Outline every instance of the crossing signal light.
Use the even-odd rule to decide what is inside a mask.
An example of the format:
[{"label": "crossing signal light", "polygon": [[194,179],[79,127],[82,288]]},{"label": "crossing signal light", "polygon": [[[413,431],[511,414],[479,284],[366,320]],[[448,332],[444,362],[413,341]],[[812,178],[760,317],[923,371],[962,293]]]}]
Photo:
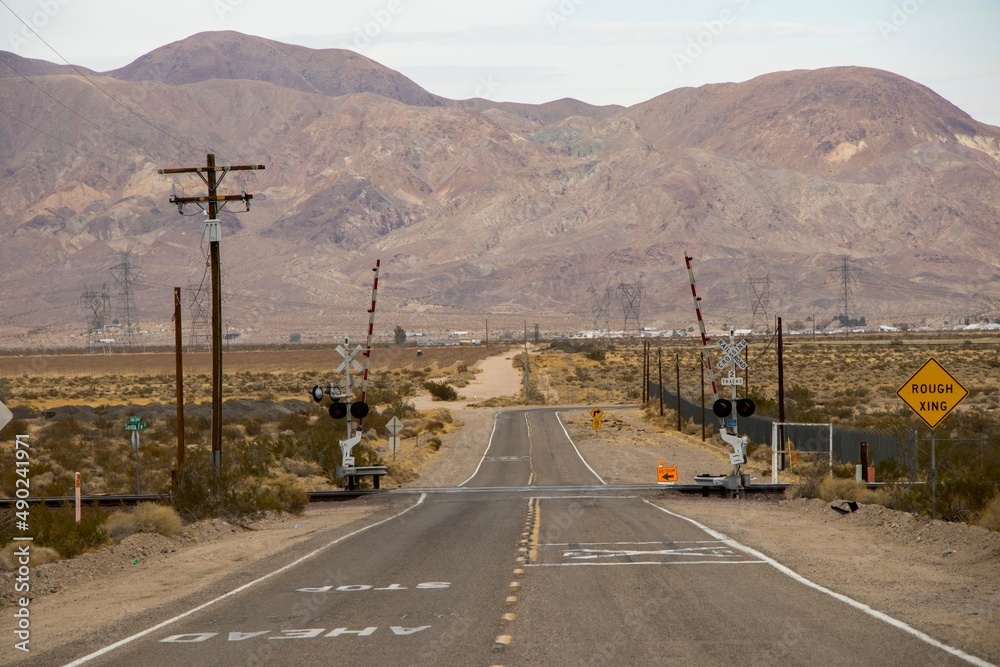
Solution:
[{"label": "crossing signal light", "polygon": [[329,414],[334,419],[342,419],[346,417],[348,412],[348,408],[347,404],[340,401],[334,401],[329,407]]},{"label": "crossing signal light", "polygon": [[369,414],[369,408],[367,403],[358,401],[352,403],[350,407],[350,415],[356,419],[362,419]]},{"label": "crossing signal light", "polygon": [[732,412],[732,404],[730,400],[720,398],[714,402],[712,408],[713,412],[717,417],[722,418],[728,417]]},{"label": "crossing signal light", "polygon": [[755,411],[755,404],[751,399],[747,398],[737,399],[736,406],[736,410],[739,417],[746,418],[752,416]]},{"label": "crossing signal light", "polygon": [[319,385],[315,385],[309,392],[314,401],[318,403],[322,401],[324,391]]}]

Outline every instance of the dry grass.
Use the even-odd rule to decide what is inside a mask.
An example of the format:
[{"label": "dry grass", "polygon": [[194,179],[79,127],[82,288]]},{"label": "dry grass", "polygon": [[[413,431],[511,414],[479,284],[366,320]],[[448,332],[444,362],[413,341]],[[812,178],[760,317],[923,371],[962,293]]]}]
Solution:
[{"label": "dry grass", "polygon": [[[29,567],[35,567],[58,561],[62,558],[56,550],[44,546],[32,545],[30,549],[29,558]],[[20,564],[14,554],[16,549],[23,546],[23,543],[17,542],[11,542],[2,549],[0,549],[0,569],[8,571],[14,570],[18,568]]]},{"label": "dry grass", "polygon": [[133,516],[140,532],[155,533],[167,536],[176,535],[183,527],[183,522],[179,514],[171,507],[154,503],[139,503],[133,511]]},{"label": "dry grass", "polygon": [[115,512],[110,514],[104,524],[104,529],[111,540],[118,542],[139,531],[139,527],[138,522],[134,514],[127,512]]},{"label": "dry grass", "polygon": [[[5,403],[38,410],[65,405],[120,405],[124,396],[133,404],[170,403],[176,399],[175,356],[167,353],[104,355],[0,356],[0,381],[4,385]],[[225,352],[223,358],[224,383],[230,396],[236,386],[240,397],[270,400],[305,397],[309,386],[342,376],[335,369],[343,359],[332,349],[297,349],[293,350],[258,350]],[[418,372],[425,377],[449,377],[456,386],[464,386],[475,375],[468,369],[482,359],[505,351],[506,346],[457,346],[422,349],[419,357],[415,348],[374,348],[371,357],[371,373],[375,375],[392,371]],[[184,355],[184,389],[186,402],[206,402],[211,400],[211,355],[198,351]]]}]

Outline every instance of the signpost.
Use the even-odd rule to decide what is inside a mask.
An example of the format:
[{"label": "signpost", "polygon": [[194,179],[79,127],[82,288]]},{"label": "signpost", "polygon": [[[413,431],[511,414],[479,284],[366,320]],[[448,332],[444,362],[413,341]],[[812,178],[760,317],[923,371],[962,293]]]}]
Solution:
[{"label": "signpost", "polygon": [[931,459],[932,519],[936,519],[936,457],[934,428],[968,395],[968,391],[945,369],[934,358],[930,358],[896,393],[931,429]]},{"label": "signpost", "polygon": [[589,413],[592,418],[592,430],[601,430],[602,426],[602,420],[604,413],[600,408],[595,406]]},{"label": "signpost", "polygon": [[403,428],[403,424],[395,415],[386,425],[386,429],[390,434],[390,438],[393,454],[393,458],[395,461],[396,450],[399,444],[399,434]]},{"label": "signpost", "polygon": [[968,395],[968,391],[934,359],[930,358],[896,393],[932,430]]},{"label": "signpost", "polygon": [[131,432],[131,442],[136,458],[136,495],[141,494],[140,479],[140,471],[139,448],[140,443],[139,432],[147,428],[147,424],[143,421],[141,416],[131,416],[125,426],[125,430]]}]

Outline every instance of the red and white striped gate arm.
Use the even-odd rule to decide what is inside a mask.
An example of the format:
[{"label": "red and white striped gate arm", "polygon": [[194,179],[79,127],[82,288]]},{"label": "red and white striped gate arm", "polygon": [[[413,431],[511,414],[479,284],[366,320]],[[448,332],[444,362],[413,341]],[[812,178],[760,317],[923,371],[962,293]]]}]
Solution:
[{"label": "red and white striped gate arm", "polygon": [[[361,393],[361,402],[365,402],[369,373],[373,338],[374,316],[376,306],[378,283],[380,268],[380,259],[376,259],[376,264],[373,269],[374,275],[374,279],[371,300],[371,306],[369,311],[369,326],[366,345],[363,355],[365,358],[363,369],[363,375]],[[359,419],[358,424],[359,430],[363,422],[363,419]]]},{"label": "red and white striped gate arm", "polygon": [[718,394],[713,365],[710,357],[708,339],[704,322],[700,308],[700,300],[696,293],[694,276],[691,264],[692,258],[685,253],[685,262],[689,278],[690,285],[703,345],[702,354],[702,361],[708,370],[712,388],[713,402],[718,400]]}]

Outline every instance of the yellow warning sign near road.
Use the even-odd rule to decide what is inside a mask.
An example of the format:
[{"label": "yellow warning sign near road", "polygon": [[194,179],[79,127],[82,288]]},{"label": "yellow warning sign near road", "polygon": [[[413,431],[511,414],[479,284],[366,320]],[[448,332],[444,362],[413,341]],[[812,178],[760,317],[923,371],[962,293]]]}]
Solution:
[{"label": "yellow warning sign near road", "polygon": [[934,359],[930,358],[896,393],[932,430],[968,395],[968,391]]},{"label": "yellow warning sign near road", "polygon": [[595,420],[600,420],[603,416],[603,412],[600,408],[595,406],[588,414]]},{"label": "yellow warning sign near road", "polygon": [[602,428],[602,421],[599,419],[593,419],[592,422],[592,429],[595,430],[601,430]]}]

